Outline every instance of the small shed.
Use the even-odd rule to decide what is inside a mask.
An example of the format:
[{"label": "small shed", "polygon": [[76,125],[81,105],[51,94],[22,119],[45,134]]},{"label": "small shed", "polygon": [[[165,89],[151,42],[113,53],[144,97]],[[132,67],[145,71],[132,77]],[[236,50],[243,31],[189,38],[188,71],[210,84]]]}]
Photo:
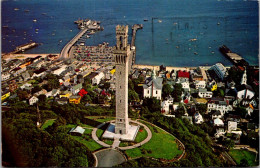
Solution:
[{"label": "small shed", "polygon": [[80,126],[76,126],[78,127],[72,128],[69,132],[70,134],[75,135],[83,135],[85,131],[85,129]]}]

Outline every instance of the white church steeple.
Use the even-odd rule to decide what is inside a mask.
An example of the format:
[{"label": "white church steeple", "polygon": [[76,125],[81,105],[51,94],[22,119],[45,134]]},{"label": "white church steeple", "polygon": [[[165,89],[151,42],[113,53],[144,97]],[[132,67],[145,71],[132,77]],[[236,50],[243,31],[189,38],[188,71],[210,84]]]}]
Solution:
[{"label": "white church steeple", "polygon": [[247,82],[247,78],[246,69],[245,70],[241,80],[241,85],[245,84],[246,86]]}]

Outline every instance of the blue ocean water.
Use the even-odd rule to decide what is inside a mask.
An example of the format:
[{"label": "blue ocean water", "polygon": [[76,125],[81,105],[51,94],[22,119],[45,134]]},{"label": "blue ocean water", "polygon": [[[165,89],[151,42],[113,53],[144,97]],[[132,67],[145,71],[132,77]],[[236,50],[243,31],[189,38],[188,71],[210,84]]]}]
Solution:
[{"label": "blue ocean water", "polygon": [[[137,31],[136,46],[137,51],[136,64],[142,64],[159,65],[163,64],[167,66],[189,66],[210,65],[220,62],[226,65],[232,65],[218,50],[219,46],[224,44],[229,47],[232,51],[237,53],[244,57],[251,65],[258,65],[259,42],[258,1],[251,1],[235,0],[231,1],[213,0],[4,0],[2,4],[2,46],[2,52],[10,52],[17,46],[29,42],[30,40],[43,44],[26,52],[29,53],[59,53],[68,41],[76,35],[79,31],[73,22],[79,18],[87,18],[100,21],[105,30],[95,34],[86,41],[86,45],[96,45],[104,42],[108,42],[110,46],[115,45],[115,26],[118,24],[126,24],[130,25],[137,24],[144,24],[143,29]],[[32,22],[35,18],[38,22]],[[13,10],[17,8],[20,10]],[[144,19],[148,20],[146,23]]]}]

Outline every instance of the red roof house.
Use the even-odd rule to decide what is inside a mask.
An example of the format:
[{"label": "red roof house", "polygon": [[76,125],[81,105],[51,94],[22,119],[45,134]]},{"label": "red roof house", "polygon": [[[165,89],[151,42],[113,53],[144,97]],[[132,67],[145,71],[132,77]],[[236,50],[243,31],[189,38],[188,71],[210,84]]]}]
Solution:
[{"label": "red roof house", "polygon": [[82,97],[88,93],[85,89],[81,89],[78,94]]},{"label": "red roof house", "polygon": [[178,71],[178,78],[182,77],[183,78],[189,78],[190,75],[189,72],[183,71]]}]

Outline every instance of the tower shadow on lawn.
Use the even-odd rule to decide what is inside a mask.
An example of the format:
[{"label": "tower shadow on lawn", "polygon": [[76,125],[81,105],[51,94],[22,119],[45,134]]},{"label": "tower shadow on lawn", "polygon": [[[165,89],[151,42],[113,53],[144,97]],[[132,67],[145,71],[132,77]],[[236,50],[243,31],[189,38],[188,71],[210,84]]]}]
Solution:
[{"label": "tower shadow on lawn", "polygon": [[[102,123],[102,122],[97,121],[92,119],[86,118],[85,117],[82,121],[83,124],[89,125],[93,127],[96,127]],[[100,129],[102,129],[101,127]]]}]

